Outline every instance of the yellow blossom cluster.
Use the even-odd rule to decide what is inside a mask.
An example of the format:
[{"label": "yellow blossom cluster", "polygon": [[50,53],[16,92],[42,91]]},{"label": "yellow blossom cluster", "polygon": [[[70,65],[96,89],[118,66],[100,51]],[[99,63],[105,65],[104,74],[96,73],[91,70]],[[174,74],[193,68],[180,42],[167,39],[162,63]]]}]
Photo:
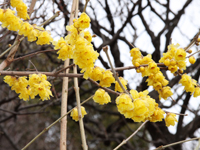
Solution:
[{"label": "yellow blossom cluster", "polygon": [[27,13],[27,7],[25,3],[24,4],[22,0],[10,0],[10,3],[13,8],[16,8],[17,12],[17,15],[21,18],[26,19],[24,20],[29,19],[29,15]]},{"label": "yellow blossom cluster", "polygon": [[[123,77],[119,77],[119,79],[126,91],[127,87],[126,86],[127,84],[127,79],[126,81]],[[115,83],[115,91],[124,92],[123,90],[117,81]]]},{"label": "yellow blossom cluster", "polygon": [[2,27],[6,27],[9,30],[14,31],[18,31],[19,36],[20,35],[25,35],[23,36],[27,37],[28,41],[32,42],[37,40],[36,44],[40,45],[49,44],[53,41],[53,39],[48,31],[45,31],[44,28],[40,27],[36,25],[32,25],[27,22],[22,21],[20,18],[15,16],[15,11],[14,11],[10,9],[0,9],[0,22],[2,22]]},{"label": "yellow blossom cluster", "polygon": [[100,88],[101,89],[99,89],[96,91],[94,96],[93,99],[95,102],[100,104],[101,105],[107,104],[107,103],[111,102],[111,99],[108,93],[104,90]]},{"label": "yellow blossom cluster", "polygon": [[178,82],[180,83],[185,87],[183,88],[187,91],[185,92],[191,92],[191,94],[194,92],[193,96],[196,97],[200,96],[200,88],[197,84],[197,81],[193,79],[188,75],[187,74],[184,74],[181,76],[181,80]]},{"label": "yellow blossom cluster", "polygon": [[82,70],[81,69],[82,74],[84,71],[84,78],[86,78],[86,80],[93,69],[94,65],[94,63],[99,55],[96,51],[95,52],[93,46],[91,43],[92,37],[89,31],[85,31],[85,29],[89,27],[90,23],[90,19],[87,15],[86,13],[82,13],[78,19],[74,19],[74,24],[70,26],[67,26],[66,29],[69,33],[65,38],[60,38],[60,40],[56,42],[52,43],[55,45],[55,49],[59,49],[58,54],[59,54],[58,58],[64,60],[66,60],[68,58],[72,58],[74,59],[74,63],[79,66]]},{"label": "yellow blossom cluster", "polygon": [[151,55],[149,53],[148,55],[143,57],[139,49],[138,48],[135,48],[131,49],[130,53],[132,57],[132,62],[135,67],[138,67],[137,72],[140,72],[144,78],[144,76],[148,76],[148,79],[145,81],[148,82],[148,86],[153,86],[153,87],[159,94],[159,98],[168,99],[166,98],[170,96],[174,93],[171,92],[171,88],[167,86],[168,82],[165,78],[164,76],[157,65],[152,59]]},{"label": "yellow blossom cluster", "polygon": [[168,47],[168,49],[167,53],[163,53],[163,57],[159,60],[160,63],[164,63],[172,73],[174,73],[179,69],[177,68],[185,70],[186,68],[186,53],[184,49],[180,48],[178,48],[179,46],[179,44],[173,45],[175,44],[171,44]]},{"label": "yellow blossom cluster", "polygon": [[[71,116],[73,120],[78,121],[79,119],[78,110],[76,106],[72,111],[70,115]],[[81,107],[81,111],[82,117],[83,118],[85,114],[86,116],[87,112],[85,110],[85,109],[82,105]]]},{"label": "yellow blossom cluster", "polygon": [[145,120],[149,120],[152,122],[162,121],[162,120],[164,117],[165,112],[161,109],[158,106],[154,99],[153,99],[149,96],[148,95],[148,91],[139,92],[139,93],[135,90],[131,90],[130,93],[134,101],[132,101],[132,100],[128,94],[123,93],[119,96],[116,98],[116,102],[117,106],[119,112],[125,116],[127,118],[129,118],[135,121],[136,122],[144,122]]},{"label": "yellow blossom cluster", "polygon": [[172,113],[167,113],[165,120],[166,126],[169,127],[170,125],[174,126],[176,121],[177,122],[178,122],[176,118],[176,114]]},{"label": "yellow blossom cluster", "polygon": [[94,67],[91,72],[90,71],[89,77],[95,81],[100,81],[100,86],[105,87],[109,87],[112,85],[110,84],[115,82],[114,76],[113,78],[113,74],[110,70],[106,70],[106,72],[103,68],[99,67]]},{"label": "yellow blossom cluster", "polygon": [[25,101],[31,99],[29,98],[34,99],[36,95],[39,95],[41,99],[42,100],[46,100],[50,99],[50,96],[52,96],[52,93],[50,89],[51,85],[47,80],[47,79],[46,75],[42,74],[32,74],[29,76],[29,80],[27,80],[27,77],[23,77],[5,76],[4,78],[4,82],[8,84],[12,88],[10,89],[15,90],[16,93],[19,93],[19,98],[25,100]]}]

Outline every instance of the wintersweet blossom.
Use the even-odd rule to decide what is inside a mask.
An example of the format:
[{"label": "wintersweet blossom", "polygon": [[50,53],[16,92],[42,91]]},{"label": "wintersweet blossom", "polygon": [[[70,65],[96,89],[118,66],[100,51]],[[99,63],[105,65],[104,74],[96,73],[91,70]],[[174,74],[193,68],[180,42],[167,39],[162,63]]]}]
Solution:
[{"label": "wintersweet blossom", "polygon": [[32,74],[29,76],[29,80],[27,80],[27,77],[19,77],[5,76],[4,78],[4,82],[8,84],[12,88],[10,89],[15,90],[16,93],[19,93],[19,98],[25,100],[25,101],[31,99],[29,98],[34,99],[36,95],[39,95],[41,99],[42,100],[46,100],[50,99],[50,96],[52,96],[52,93],[50,89],[51,85],[47,80],[47,79],[46,75],[42,74]]},{"label": "wintersweet blossom", "polygon": [[[127,79],[126,81],[123,77],[119,77],[119,79],[125,89],[127,89],[126,84],[127,86]],[[115,91],[124,92],[123,90],[117,81],[115,83]]]},{"label": "wintersweet blossom", "polygon": [[[142,78],[143,77],[147,76],[149,78],[145,81],[148,82],[148,86],[153,86],[154,89],[159,92],[159,97],[165,99],[173,94],[170,90],[170,87],[167,87],[168,81],[167,81],[157,65],[152,58],[151,54],[146,55],[148,56],[143,56],[138,48],[133,48],[130,52],[130,53],[132,57],[132,62],[135,67],[140,67],[136,69],[137,72],[142,74]],[[174,66],[169,66],[170,69],[173,70],[171,69],[177,70],[176,65],[176,61],[172,61],[172,56],[168,54],[164,54],[166,57],[166,59],[161,61],[165,61],[164,63],[168,64],[168,66],[171,62]],[[179,50],[176,56],[181,62],[185,56],[186,55],[182,54],[182,50]],[[166,91],[166,86],[168,90]],[[170,67],[174,67],[175,68],[170,68]],[[174,53],[174,50],[173,51]],[[141,66],[142,65],[144,66]],[[183,67],[184,69],[184,66]],[[163,92],[160,92],[161,91]]]},{"label": "wintersweet blossom", "polygon": [[197,86],[197,81],[193,79],[188,75],[187,74],[183,74],[181,77],[181,80],[178,82],[180,83],[185,87],[183,88],[187,91],[185,92],[191,92],[191,95],[195,90],[195,86]]},{"label": "wintersweet blossom", "polygon": [[189,57],[189,61],[192,65],[193,64],[197,61],[196,60],[194,56],[190,56],[192,57]]},{"label": "wintersweet blossom", "polygon": [[10,3],[12,7],[16,8],[17,12],[17,15],[21,18],[25,19],[29,19],[29,15],[27,13],[27,7],[25,3],[24,4],[22,0],[10,0]]},{"label": "wintersweet blossom", "polygon": [[164,117],[165,112],[160,108],[158,107],[158,103],[155,108],[155,110],[153,114],[153,115],[150,116],[149,119],[151,122],[155,122],[162,121]]},{"label": "wintersweet blossom", "polygon": [[110,87],[112,82],[113,84],[115,81],[114,76],[113,78],[113,73],[109,70],[105,70],[107,71],[103,72],[102,77],[99,84],[101,85],[99,86],[106,87]]},{"label": "wintersweet blossom", "polygon": [[[78,121],[79,119],[78,111],[77,107],[73,109],[70,115],[71,116],[73,120]],[[83,119],[85,114],[86,116],[87,112],[84,110],[86,109],[82,106],[81,107],[81,113],[83,115],[81,115]]]},{"label": "wintersweet blossom", "polygon": [[42,100],[46,100],[50,99],[50,96],[52,96],[52,93],[50,89],[51,88],[51,84],[47,81],[47,79],[46,75],[42,74],[31,74],[29,77],[29,85],[31,90],[30,91],[30,96],[33,100],[37,94],[38,95],[39,95],[41,99]]},{"label": "wintersweet blossom", "polygon": [[184,49],[180,48],[178,48],[179,46],[179,44],[173,45],[175,44],[171,44],[168,46],[168,50],[167,53],[163,53],[163,57],[159,60],[160,63],[164,63],[172,73],[174,73],[179,69],[184,69],[185,71],[186,67],[186,53]]},{"label": "wintersweet blossom", "polygon": [[96,91],[94,96],[93,99],[95,102],[100,104],[101,105],[107,104],[107,103],[111,102],[111,99],[108,93],[104,90],[100,88],[101,89],[99,89]]},{"label": "wintersweet blossom", "polygon": [[94,67],[90,75],[90,78],[95,81],[101,80],[102,76],[105,71],[103,68],[96,66],[98,67]]},{"label": "wintersweet blossom", "polygon": [[177,122],[178,122],[176,118],[176,114],[172,113],[167,113],[165,120],[166,126],[169,127],[170,125],[174,126],[176,121]]}]

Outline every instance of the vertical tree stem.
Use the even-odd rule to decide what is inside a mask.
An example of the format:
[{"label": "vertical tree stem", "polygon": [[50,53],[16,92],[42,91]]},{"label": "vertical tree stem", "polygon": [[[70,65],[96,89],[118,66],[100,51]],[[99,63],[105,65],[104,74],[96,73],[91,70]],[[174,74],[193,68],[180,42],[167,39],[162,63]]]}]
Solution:
[{"label": "vertical tree stem", "polygon": [[[67,150],[67,116],[63,118],[62,119],[60,125],[60,150]],[[61,108],[61,117],[65,115],[67,112],[67,105],[68,89],[68,77],[63,77],[62,93]],[[73,23],[75,7],[76,7],[76,1],[74,0],[72,5],[70,19],[69,21],[69,25],[72,25]],[[64,63],[64,67],[65,69],[68,65],[69,67],[69,59],[67,59]],[[68,69],[64,72],[69,73],[69,69]]]},{"label": "vertical tree stem", "polygon": [[[77,107],[78,111],[79,119],[79,125],[80,129],[81,137],[82,142],[83,150],[87,150],[88,149],[85,136],[85,132],[84,127],[83,120],[81,112],[80,97],[78,82],[78,78],[76,76],[74,79],[74,88],[76,96]],[[77,19],[78,15],[78,8],[79,0],[76,0],[76,7],[75,16]],[[74,74],[77,74],[77,65],[74,65],[73,70]]]}]

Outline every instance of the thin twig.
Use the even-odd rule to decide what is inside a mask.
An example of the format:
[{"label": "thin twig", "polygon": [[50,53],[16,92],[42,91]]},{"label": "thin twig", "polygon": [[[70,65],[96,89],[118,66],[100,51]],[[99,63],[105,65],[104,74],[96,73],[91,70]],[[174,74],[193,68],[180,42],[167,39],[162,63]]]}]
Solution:
[{"label": "thin twig", "polygon": [[200,50],[197,51],[190,55],[185,58],[188,58],[194,55],[195,54],[200,52]]},{"label": "thin twig", "polygon": [[13,60],[12,62],[16,61],[27,58],[27,57],[31,57],[38,54],[43,53],[55,51],[59,51],[58,50],[50,49],[51,50],[46,50],[34,52],[35,53],[28,54],[24,56],[19,57],[14,59]]},{"label": "thin twig", "polygon": [[68,66],[59,70],[54,73],[56,75],[57,75],[61,72],[67,70],[67,69],[72,67],[76,64],[72,64]]},{"label": "thin twig", "polygon": [[60,15],[60,11],[57,11],[53,16],[41,24],[39,25],[42,26],[48,23],[54,19],[55,18],[59,16]]},{"label": "thin twig", "polygon": [[138,129],[126,139],[124,140],[114,149],[112,150],[117,150],[119,148],[123,145],[127,143],[126,142],[130,140],[143,126],[149,121],[147,119],[146,121],[142,123]]},{"label": "thin twig", "polygon": [[86,0],[86,1],[83,12],[86,12],[86,8],[88,3],[90,0]]},{"label": "thin twig", "polygon": [[108,54],[108,46],[104,46],[106,47],[103,47],[103,51],[105,52],[111,67],[113,74],[115,78],[116,81],[117,79],[117,81],[124,92],[125,93],[129,95],[133,102],[134,100],[132,97],[124,87],[118,77],[112,64],[110,58]]},{"label": "thin twig", "polygon": [[200,35],[200,29],[199,31],[195,36],[188,46],[185,48],[184,47],[185,51],[187,51],[194,45],[197,40],[199,35]]},{"label": "thin twig", "polygon": [[163,146],[160,146],[157,148],[153,150],[162,150],[168,147],[172,146],[186,142],[194,140],[200,139],[200,137],[196,138],[193,138],[188,140],[184,140],[173,143]]}]

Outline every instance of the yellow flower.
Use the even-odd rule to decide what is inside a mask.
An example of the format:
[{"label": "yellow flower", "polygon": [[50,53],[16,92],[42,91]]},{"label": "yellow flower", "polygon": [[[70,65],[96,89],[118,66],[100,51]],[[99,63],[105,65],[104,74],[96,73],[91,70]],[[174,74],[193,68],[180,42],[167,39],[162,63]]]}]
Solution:
[{"label": "yellow flower", "polygon": [[173,94],[170,87],[168,86],[163,87],[162,89],[158,91],[159,95],[159,99],[163,98],[164,99],[166,100],[167,98],[173,95]]},{"label": "yellow flower", "polygon": [[170,73],[175,73],[178,69],[177,65],[171,65],[167,68],[172,72]]},{"label": "yellow flower", "polygon": [[11,86],[15,83],[16,79],[16,77],[12,76],[8,76],[8,75],[4,77],[4,82],[8,84],[10,86]]},{"label": "yellow flower", "polygon": [[29,19],[29,17],[27,13],[27,7],[25,3],[24,4],[22,0],[10,0],[11,6],[15,8],[16,6],[17,13],[19,17],[25,19]]},{"label": "yellow flower", "polygon": [[42,100],[46,100],[50,99],[50,96],[52,96],[52,91],[51,93],[50,88],[51,84],[47,81],[47,79],[46,75],[42,74],[33,74],[29,75],[29,84],[31,91],[30,90],[30,95],[31,99],[34,99],[36,95],[40,94],[39,95],[40,97],[41,99]]},{"label": "yellow flower", "polygon": [[94,97],[93,98],[95,102],[100,104],[101,105],[107,104],[107,103],[111,102],[111,99],[108,93],[106,92],[104,92],[106,91],[102,89],[98,89],[95,93]]},{"label": "yellow flower", "polygon": [[184,57],[186,57],[186,53],[184,49],[180,48],[181,49],[177,49],[175,56],[176,61],[183,60],[187,59]]},{"label": "yellow flower", "polygon": [[133,99],[135,99],[139,98],[139,93],[135,90],[131,89],[133,90],[130,90],[130,93]]},{"label": "yellow flower", "polygon": [[164,117],[165,112],[160,108],[156,105],[155,111],[154,111],[153,115],[151,115],[149,119],[151,122],[155,122],[162,121],[162,120]]},{"label": "yellow flower", "polygon": [[23,88],[23,91],[20,93],[19,98],[25,100],[23,101],[29,100],[30,96],[30,88],[28,86],[27,88]]},{"label": "yellow flower", "polygon": [[101,80],[103,73],[104,72],[106,71],[102,68],[100,67],[94,67],[90,75],[90,78],[95,81]]},{"label": "yellow flower", "polygon": [[73,52],[72,47],[70,45],[66,44],[64,44],[57,53],[58,55],[59,53],[58,59],[62,59],[64,61],[68,59],[69,57],[69,59],[72,58]]},{"label": "yellow flower", "polygon": [[134,102],[134,114],[137,116],[144,116],[144,114],[148,112],[148,109],[145,104],[144,101],[141,100],[141,99],[138,99],[134,100],[133,104]]},{"label": "yellow flower", "polygon": [[90,24],[90,20],[89,16],[85,13],[83,12],[78,19],[79,28],[83,29],[88,28]]},{"label": "yellow flower", "polygon": [[151,73],[155,74],[161,69],[158,68],[156,63],[154,62],[150,62],[148,66],[148,72]]},{"label": "yellow flower", "polygon": [[38,30],[34,29],[32,30],[31,30],[27,36],[29,42],[32,42],[37,40],[37,38],[35,37],[37,37],[39,33],[38,34]]},{"label": "yellow flower", "polygon": [[[71,116],[73,120],[78,121],[79,119],[78,111],[77,107],[73,109],[70,115]],[[83,119],[85,117],[83,116],[87,114],[84,107],[82,105],[81,108],[81,115]]]},{"label": "yellow flower", "polygon": [[192,65],[193,64],[197,61],[196,60],[194,56],[190,56],[192,57],[189,57],[189,61]]},{"label": "yellow flower", "polygon": [[32,27],[28,22],[23,22],[21,26],[21,28],[19,28],[19,30],[18,34],[21,35],[28,36],[33,29],[33,25]]},{"label": "yellow flower", "polygon": [[[139,49],[140,48],[132,48],[130,52],[131,56],[132,58],[133,56],[133,60],[137,60],[136,59],[141,57],[142,55]],[[134,66],[134,63],[133,64]]]},{"label": "yellow flower", "polygon": [[194,93],[194,95],[192,96],[196,97],[200,96],[200,87],[196,87]]},{"label": "yellow flower", "polygon": [[[122,93],[124,94],[122,94],[116,98],[116,102],[118,110],[121,114],[124,114],[128,112],[128,111],[132,111],[134,109],[134,105],[132,101],[132,100],[128,94]],[[131,114],[131,116],[130,119],[132,116]],[[126,117],[128,117],[127,115]]]},{"label": "yellow flower", "polygon": [[109,70],[105,70],[107,71],[103,72],[103,74],[99,84],[101,85],[99,86],[106,87],[110,87],[112,82],[113,84],[115,81],[114,77],[113,76],[111,71]]},{"label": "yellow flower", "polygon": [[11,90],[15,90],[16,93],[22,93],[23,92],[23,88],[24,90],[28,85],[28,80],[26,78],[28,77],[21,77],[17,78],[11,88]]},{"label": "yellow flower", "polygon": [[176,114],[172,113],[167,113],[167,115],[165,119],[166,126],[169,127],[170,125],[174,126],[176,121],[177,122],[178,122],[176,118]]},{"label": "yellow flower", "polygon": [[61,37],[60,38],[57,42],[55,41],[53,41],[53,45],[55,46],[54,49],[57,50],[59,49],[64,45],[68,43],[63,39],[65,38]]},{"label": "yellow flower", "polygon": [[92,37],[89,31],[83,31],[84,35],[84,38],[89,42],[93,41],[92,40]]},{"label": "yellow flower", "polygon": [[193,93],[195,91],[195,87],[197,84],[196,83],[197,81],[191,78],[189,75],[185,74],[181,76],[181,80],[178,82],[180,83],[186,88],[183,88],[187,91],[185,92],[189,92]]},{"label": "yellow flower", "polygon": [[53,39],[48,31],[43,31],[39,34],[38,39],[36,43],[37,45],[41,45],[50,44],[50,43]]},{"label": "yellow flower", "polygon": [[76,28],[72,25],[70,26],[66,26],[66,30],[70,32],[69,33],[65,38],[65,40],[66,40],[68,44],[75,45],[75,44],[77,40],[76,37],[77,39],[78,33],[78,32]]},{"label": "yellow flower", "polygon": [[[126,84],[127,86],[127,79],[126,81],[123,77],[119,77],[119,79],[125,89],[127,89]],[[115,91],[124,92],[123,90],[117,81],[115,83]]]},{"label": "yellow flower", "polygon": [[186,61],[179,61],[178,60],[177,65],[180,69],[184,69],[185,71],[186,67]]}]

